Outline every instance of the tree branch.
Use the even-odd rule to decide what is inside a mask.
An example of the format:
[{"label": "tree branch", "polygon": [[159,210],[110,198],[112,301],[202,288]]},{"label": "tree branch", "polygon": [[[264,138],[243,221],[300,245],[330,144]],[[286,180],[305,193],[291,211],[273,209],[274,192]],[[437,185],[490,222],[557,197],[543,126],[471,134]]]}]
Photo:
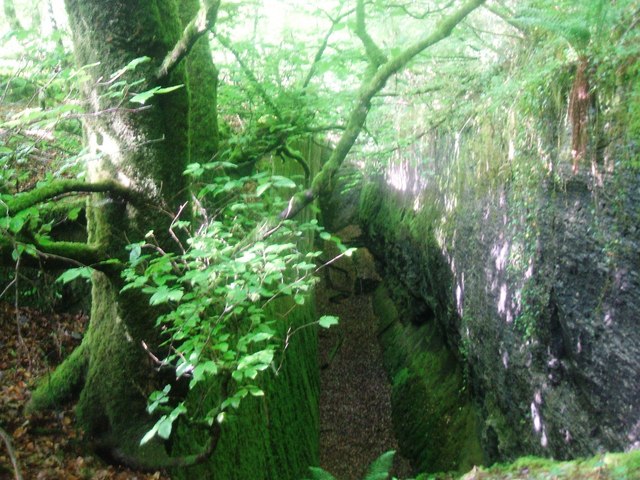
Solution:
[{"label": "tree branch", "polygon": [[469,0],[457,10],[440,21],[433,32],[404,50],[378,67],[370,70],[361,83],[356,104],[351,112],[345,129],[330,157],[315,177],[310,188],[300,191],[290,198],[286,208],[276,216],[266,220],[257,227],[235,248],[240,249],[249,244],[265,239],[278,230],[284,221],[294,217],[319,196],[332,190],[333,179],[363,128],[370,108],[372,98],[383,89],[388,79],[404,67],[413,58],[429,47],[448,37],[456,26],[464,20],[470,13],[483,4],[485,0]]},{"label": "tree branch", "polygon": [[181,37],[170,52],[166,55],[160,67],[156,73],[156,79],[161,80],[167,77],[171,72],[188,54],[197,40],[201,37],[215,25],[220,4],[220,0],[205,0],[202,4],[194,19],[189,22],[185,28]]},{"label": "tree branch", "polygon": [[[119,264],[107,261],[111,259],[102,250],[84,243],[76,242],[60,242],[41,238],[31,239],[24,241],[1,238],[0,243],[0,265],[10,265],[15,263],[14,252],[18,245],[24,245],[25,250],[20,259],[22,266],[31,268],[64,269],[75,267],[88,266],[108,274],[120,272]],[[32,246],[35,251],[31,251],[34,255],[26,247],[28,245]]]},{"label": "tree branch", "polygon": [[[363,127],[370,108],[372,98],[384,88],[388,79],[407,65],[409,61],[426,49],[448,37],[456,26],[461,22],[473,11],[483,4],[485,0],[469,0],[456,11],[441,20],[433,32],[410,46],[378,67],[373,73],[372,77],[365,78],[361,84],[356,104],[350,115],[346,128],[328,160],[320,171],[315,177],[310,188],[293,196],[284,210],[277,217],[278,222],[292,218],[321,194],[331,191],[333,179],[355,142]],[[274,225],[263,225],[260,229],[261,234],[269,234],[278,226]],[[363,0],[358,0],[360,5]]]},{"label": "tree branch", "polygon": [[282,153],[296,161],[303,169],[304,173],[305,181],[305,185],[306,187],[310,178],[311,174],[310,168],[307,162],[300,152],[293,150],[286,142],[282,148]]},{"label": "tree branch", "polygon": [[330,17],[329,17],[332,23],[315,55],[308,72],[302,84],[301,88],[304,92],[308,86],[315,73],[317,66],[323,55],[328,45],[328,41],[333,33],[336,26],[342,19],[352,14],[355,10],[351,9],[349,11],[339,15],[335,19]]},{"label": "tree branch", "polygon": [[450,1],[445,5],[439,8],[429,9],[425,12],[421,14],[414,13],[409,10],[409,6],[414,6],[412,1],[405,4],[391,4],[387,6],[390,8],[397,8],[403,11],[408,16],[419,20],[423,20],[430,15],[443,11],[451,7],[454,2]]},{"label": "tree branch", "polygon": [[368,33],[366,29],[365,18],[365,11],[364,0],[358,0],[356,10],[356,27],[355,32],[362,42],[364,46],[370,62],[376,67],[378,67],[387,62],[387,58]]},{"label": "tree branch", "polygon": [[246,77],[247,77],[259,95],[265,103],[272,111],[274,115],[280,119],[282,116],[278,108],[274,103],[258,80],[253,72],[249,67],[242,59],[239,52],[233,47],[228,39],[220,35],[216,35],[216,37],[222,46],[229,50],[236,59]]},{"label": "tree branch", "polygon": [[442,84],[436,84],[438,85],[429,86],[422,89],[412,91],[404,92],[381,92],[376,94],[376,97],[403,97],[416,96],[434,92],[442,90],[446,87]]},{"label": "tree branch", "polygon": [[5,213],[10,215],[55,198],[65,194],[74,193],[111,193],[124,199],[134,204],[140,204],[148,200],[139,193],[127,188],[120,184],[111,180],[94,183],[90,183],[79,180],[59,180],[53,182],[47,183],[32,190],[12,195],[4,195],[0,196],[0,200],[6,204]]}]

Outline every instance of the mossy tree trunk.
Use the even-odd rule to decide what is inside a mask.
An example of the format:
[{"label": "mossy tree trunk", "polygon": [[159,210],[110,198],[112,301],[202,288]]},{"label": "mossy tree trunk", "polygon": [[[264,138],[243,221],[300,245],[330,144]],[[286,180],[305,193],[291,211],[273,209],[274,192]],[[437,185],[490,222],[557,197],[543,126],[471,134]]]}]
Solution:
[{"label": "mossy tree trunk", "polygon": [[[211,58],[211,51],[208,36],[203,36],[193,46],[186,60],[186,66],[188,77],[188,87],[190,95],[190,149],[192,162],[209,162],[217,151],[219,142],[217,111],[217,100],[218,72]],[[180,17],[184,26],[196,16],[200,5],[198,0],[180,0]]]},{"label": "mossy tree trunk", "polygon": [[[89,241],[114,258],[122,257],[128,243],[141,240],[152,229],[159,244],[170,245],[168,229],[173,215],[187,199],[188,187],[182,174],[190,157],[189,106],[190,98],[184,65],[180,64],[159,81],[157,72],[165,57],[181,36],[183,29],[177,3],[173,0],[66,0],[66,6],[73,35],[76,59],[79,66],[100,63],[87,69],[90,77],[85,83],[85,94],[92,112],[85,124],[88,143],[93,156],[87,172],[89,182],[109,180],[117,182],[149,199],[146,205],[133,206],[110,194],[96,194],[87,205]],[[163,464],[164,449],[152,442],[142,450],[139,446],[140,437],[150,428],[151,420],[145,411],[146,401],[157,380],[152,363],[142,344],[158,345],[154,326],[157,313],[148,307],[148,301],[132,293],[120,293],[121,283],[119,276],[95,273],[93,279],[91,320],[82,345],[34,394],[32,408],[47,407],[81,388],[76,412],[80,426],[115,456],[141,466]],[[139,92],[158,86],[185,85],[171,93],[155,96],[144,109],[121,98],[112,99],[104,96],[113,73],[143,55],[152,59],[118,79],[132,82],[141,78],[146,79],[133,88]],[[206,46],[201,46],[198,61],[204,60]]]}]

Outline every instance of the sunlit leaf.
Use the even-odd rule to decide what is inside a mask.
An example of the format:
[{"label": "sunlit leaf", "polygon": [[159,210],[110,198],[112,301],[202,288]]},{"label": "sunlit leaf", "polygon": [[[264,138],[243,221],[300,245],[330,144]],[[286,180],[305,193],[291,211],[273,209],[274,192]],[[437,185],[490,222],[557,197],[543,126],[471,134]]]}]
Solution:
[{"label": "sunlit leaf", "polygon": [[338,317],[329,315],[324,315],[326,316],[323,316],[318,320],[318,324],[323,328],[329,328],[334,325],[338,325],[339,321]]}]

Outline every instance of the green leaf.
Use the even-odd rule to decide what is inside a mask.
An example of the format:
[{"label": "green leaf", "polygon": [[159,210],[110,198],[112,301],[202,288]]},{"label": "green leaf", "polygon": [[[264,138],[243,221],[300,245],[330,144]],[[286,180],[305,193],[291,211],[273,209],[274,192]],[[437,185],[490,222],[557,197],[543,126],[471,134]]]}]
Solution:
[{"label": "green leaf", "polygon": [[173,86],[160,88],[155,91],[156,94],[164,94],[172,92],[181,88],[185,85],[182,84],[181,84]]},{"label": "green leaf", "polygon": [[80,267],[76,268],[70,269],[62,273],[55,281],[66,284],[78,278],[83,278],[89,280],[91,276],[93,269],[90,267]]},{"label": "green leaf", "polygon": [[149,441],[156,435],[158,428],[158,423],[156,423],[152,428],[152,429],[147,432],[140,441],[140,446],[144,445]]},{"label": "green leaf", "polygon": [[190,389],[198,382],[200,381],[208,375],[213,376],[217,374],[218,370],[217,364],[213,361],[207,361],[197,365],[194,369],[192,373],[193,377],[189,385]]},{"label": "green leaf", "polygon": [[164,439],[168,439],[171,433],[172,429],[172,424],[173,422],[171,418],[165,415],[161,419],[161,420],[158,424],[157,433],[160,437]]},{"label": "green leaf", "polygon": [[205,169],[198,163],[189,163],[183,173],[185,175],[189,175],[195,177],[199,177],[204,173]]},{"label": "green leaf", "polygon": [[338,325],[339,321],[338,317],[329,315],[324,315],[326,316],[322,316],[318,321],[318,324],[323,328],[329,328],[333,325]]},{"label": "green leaf", "polygon": [[334,476],[327,472],[323,469],[319,467],[308,467],[311,472],[313,479],[314,480],[337,480]]},{"label": "green leaf", "polygon": [[155,391],[150,395],[149,400],[150,404],[146,407],[149,414],[152,414],[159,406],[168,402],[169,398],[168,394],[171,389],[171,385],[166,385],[162,391]]},{"label": "green leaf", "polygon": [[255,397],[260,397],[265,395],[264,392],[264,391],[257,387],[252,385],[248,386],[247,387],[247,388],[250,394]]},{"label": "green leaf", "polygon": [[[128,71],[132,71],[136,69],[138,65],[149,62],[151,58],[147,56],[141,56],[143,57],[138,57],[129,62],[124,68],[124,69]],[[89,65],[92,66],[97,65],[97,63],[95,64]]]},{"label": "green leaf", "polygon": [[295,182],[288,178],[280,176],[273,176],[272,178],[273,184],[275,187],[282,188],[296,188],[297,186]]},{"label": "green leaf", "polygon": [[165,285],[161,285],[150,298],[149,303],[151,305],[157,305],[171,301],[178,302],[182,297],[184,293],[181,289],[170,289]]},{"label": "green leaf", "polygon": [[331,235],[329,232],[323,231],[322,233],[321,231],[319,235],[321,239],[325,240],[329,240],[331,239]]},{"label": "green leaf", "polygon": [[160,88],[161,87],[155,87],[151,89],[146,91],[141,92],[133,96],[130,100],[130,102],[137,103],[139,103],[143,105],[151,98],[155,95]]},{"label": "green leaf", "polygon": [[77,207],[75,208],[74,208],[68,212],[67,217],[70,221],[74,221],[78,219],[79,213],[80,213],[82,209],[81,207]]},{"label": "green leaf", "polygon": [[253,343],[264,341],[273,338],[273,333],[269,332],[260,332],[251,336],[249,339],[250,342],[255,342]]},{"label": "green leaf", "polygon": [[273,185],[269,182],[268,182],[261,185],[256,188],[256,196],[261,196],[266,190],[272,186]]},{"label": "green leaf", "polygon": [[135,265],[141,254],[141,244],[134,244],[130,246],[131,250],[129,256],[129,262]]}]

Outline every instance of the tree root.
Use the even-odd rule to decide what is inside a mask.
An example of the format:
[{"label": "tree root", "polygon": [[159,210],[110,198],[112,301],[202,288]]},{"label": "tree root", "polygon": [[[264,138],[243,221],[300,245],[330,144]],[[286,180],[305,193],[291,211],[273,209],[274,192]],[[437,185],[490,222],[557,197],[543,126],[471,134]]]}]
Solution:
[{"label": "tree root", "polygon": [[88,356],[83,342],[49,375],[41,380],[32,394],[31,399],[26,408],[27,413],[53,408],[65,402],[74,398],[80,391],[84,383],[88,365]]}]

